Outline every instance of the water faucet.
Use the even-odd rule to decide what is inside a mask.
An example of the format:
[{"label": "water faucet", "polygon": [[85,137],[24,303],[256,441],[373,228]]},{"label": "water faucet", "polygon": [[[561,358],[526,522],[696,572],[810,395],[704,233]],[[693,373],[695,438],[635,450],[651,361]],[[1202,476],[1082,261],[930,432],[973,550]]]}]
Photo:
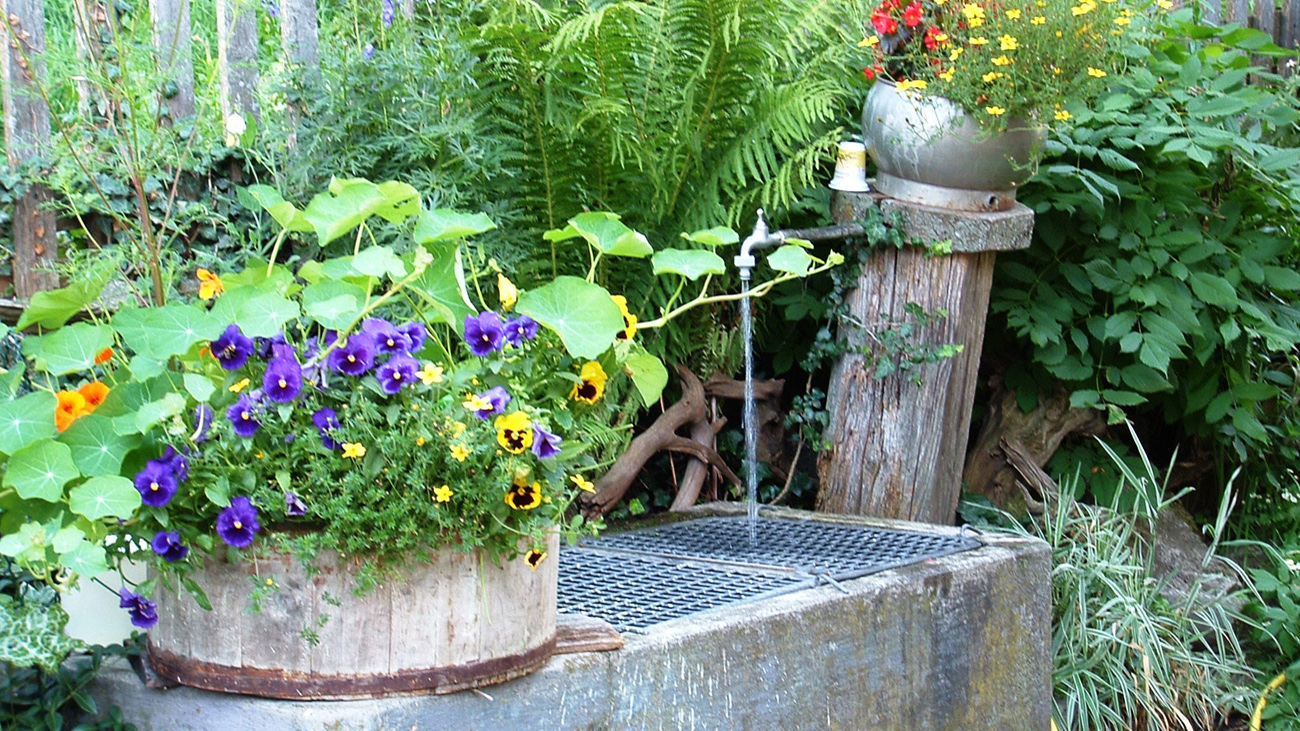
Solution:
[{"label": "water faucet", "polygon": [[748,282],[751,278],[752,270],[756,265],[756,260],[752,253],[753,249],[784,243],[787,235],[781,231],[770,233],[765,217],[764,211],[760,208],[757,212],[757,219],[752,233],[742,243],[739,254],[734,258],[733,263],[739,270],[741,281]]}]

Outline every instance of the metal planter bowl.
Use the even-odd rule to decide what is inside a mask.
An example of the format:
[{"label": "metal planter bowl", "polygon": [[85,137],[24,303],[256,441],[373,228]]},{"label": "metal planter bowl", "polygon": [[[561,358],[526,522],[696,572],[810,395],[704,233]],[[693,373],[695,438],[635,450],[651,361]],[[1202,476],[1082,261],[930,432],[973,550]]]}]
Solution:
[{"label": "metal planter bowl", "polygon": [[1014,205],[1016,187],[1031,175],[1031,166],[1045,138],[1045,130],[1022,118],[1011,119],[1008,131],[994,135],[980,130],[964,111],[946,99],[932,95],[910,98],[898,92],[892,83],[880,81],[870,89],[863,111],[864,143],[878,170],[874,188],[893,198],[950,209],[977,211],[1006,211]]}]

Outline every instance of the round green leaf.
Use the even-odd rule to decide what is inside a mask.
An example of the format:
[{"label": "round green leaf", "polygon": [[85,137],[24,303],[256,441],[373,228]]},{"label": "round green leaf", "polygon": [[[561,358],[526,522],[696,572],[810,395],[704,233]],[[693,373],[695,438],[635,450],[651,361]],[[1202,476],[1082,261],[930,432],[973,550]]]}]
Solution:
[{"label": "round green leaf", "polygon": [[466,290],[459,245],[442,244],[426,247],[434,260],[407,286],[407,290],[422,298],[426,317],[434,321],[441,321],[456,328],[458,332],[462,329],[465,316],[474,313],[475,309],[470,303]]},{"label": "round green leaf", "polygon": [[497,228],[496,224],[486,215],[482,213],[469,214],[447,209],[435,209],[421,214],[413,233],[415,244],[430,244],[461,239]]},{"label": "round green leaf", "polygon": [[187,391],[197,401],[201,403],[205,403],[209,401],[217,386],[207,377],[193,373],[188,373],[183,376],[183,382]]},{"label": "round green leaf", "polygon": [[642,400],[647,406],[657,401],[668,383],[669,375],[663,363],[655,356],[648,353],[637,353],[626,360],[625,365]]},{"label": "round green leaf", "polygon": [[62,488],[66,483],[80,475],[67,445],[45,439],[22,449],[10,456],[3,482],[4,486],[15,488],[19,496],[25,499],[40,499],[49,502],[58,502],[62,497]]},{"label": "round green leaf", "polygon": [[56,397],[52,394],[44,392],[36,392],[13,401],[0,405],[0,452],[11,455],[25,447],[40,440],[56,436],[55,412],[57,405]]},{"label": "round green leaf", "polygon": [[366,298],[366,291],[360,286],[347,282],[336,280],[324,280],[308,286],[303,290],[303,310],[306,315],[327,329],[340,330],[348,326],[360,311]]},{"label": "round green leaf", "polygon": [[292,231],[304,232],[312,230],[311,223],[304,218],[302,212],[290,202],[285,201],[278,191],[273,187],[265,185],[254,185],[247,188],[248,193],[283,227]]},{"label": "round green leaf", "polygon": [[621,312],[605,289],[577,277],[561,276],[543,287],[520,294],[517,310],[559,334],[568,352],[576,358],[594,359],[608,349],[624,326]]},{"label": "round green leaf", "polygon": [[740,237],[734,230],[724,227],[717,227],[699,231],[688,234],[682,232],[682,237],[688,240],[714,247],[735,244],[740,241]]},{"label": "round green leaf", "polygon": [[87,541],[81,541],[68,552],[61,555],[60,560],[63,565],[77,574],[90,580],[107,571],[106,550],[101,546],[95,545]]},{"label": "round green leaf", "polygon": [[229,323],[223,323],[207,311],[196,306],[181,304],[171,304],[161,307],[150,307],[121,310],[114,318],[113,324],[131,348],[139,354],[165,361],[172,356],[185,354],[194,344],[215,339]]},{"label": "round green leaf", "polygon": [[225,326],[231,323],[237,323],[244,334],[250,337],[273,337],[281,332],[285,324],[299,316],[299,306],[276,291],[275,282],[267,284],[231,290],[219,298],[211,311],[213,317]]},{"label": "round green leaf", "polygon": [[55,376],[86,370],[93,366],[95,358],[99,353],[113,344],[113,330],[107,326],[77,323],[59,329],[47,335],[26,338],[23,342],[23,352],[34,359],[36,368]]},{"label": "round green leaf", "polygon": [[97,520],[107,517],[130,518],[142,503],[140,494],[129,479],[119,476],[97,476],[72,489],[69,495],[70,506],[73,512],[92,520]]},{"label": "round green leaf", "polygon": [[352,257],[351,264],[352,268],[364,276],[382,277],[387,276],[395,281],[406,275],[407,271],[404,263],[389,247],[379,246],[371,246]]},{"label": "round green leaf", "polygon": [[323,247],[334,239],[351,231],[388,203],[388,197],[373,183],[359,179],[336,179],[331,182],[329,192],[319,194],[314,197],[302,214],[318,235],[319,245]]},{"label": "round green leaf", "polygon": [[618,215],[606,212],[587,212],[570,219],[568,227],[557,232],[547,232],[546,237],[551,240],[562,240],[573,237],[575,233],[581,236],[591,245],[606,255],[636,257],[641,258],[652,254],[653,250],[644,236],[623,224]]},{"label": "round green leaf", "polygon": [[706,274],[721,275],[726,273],[725,262],[717,255],[709,251],[697,250],[665,249],[655,253],[652,258],[653,274],[672,273],[682,275],[693,281]]},{"label": "round green leaf", "polygon": [[377,209],[376,214],[392,223],[402,223],[408,218],[420,212],[420,200],[418,191],[409,184],[397,181],[387,181],[378,185],[379,190],[385,197],[385,203]]},{"label": "round green leaf", "polygon": [[78,418],[58,439],[70,448],[73,461],[83,476],[118,475],[123,460],[127,453],[140,444],[139,436],[124,436],[117,434],[111,418],[96,413]]},{"label": "round green leaf", "polygon": [[766,258],[767,264],[774,270],[802,276],[806,275],[812,267],[814,262],[811,256],[799,246],[789,244],[780,247]]}]

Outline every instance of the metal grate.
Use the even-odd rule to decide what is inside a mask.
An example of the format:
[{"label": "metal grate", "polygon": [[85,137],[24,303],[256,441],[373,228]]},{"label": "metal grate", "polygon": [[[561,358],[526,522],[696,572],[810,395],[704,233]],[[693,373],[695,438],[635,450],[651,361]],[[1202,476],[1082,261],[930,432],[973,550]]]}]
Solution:
[{"label": "metal grate", "polygon": [[562,550],[560,559],[559,610],[577,612],[607,621],[621,631],[634,631],[700,611],[814,586],[822,579],[845,580],[978,547],[979,542],[967,537],[799,520],[762,518],[755,525],[757,540],[751,544],[748,519],[740,516],[705,518],[611,534]]}]

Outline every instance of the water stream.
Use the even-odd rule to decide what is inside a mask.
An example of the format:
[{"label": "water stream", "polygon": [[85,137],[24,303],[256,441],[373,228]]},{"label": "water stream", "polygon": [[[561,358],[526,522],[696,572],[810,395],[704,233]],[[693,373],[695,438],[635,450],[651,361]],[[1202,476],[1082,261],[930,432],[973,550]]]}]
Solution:
[{"label": "water stream", "polygon": [[[744,345],[745,386],[744,390],[743,429],[745,441],[745,451],[743,469],[746,488],[745,496],[749,527],[749,536],[751,548],[756,544],[757,518],[758,514],[757,493],[757,423],[753,384],[753,341],[751,299],[747,296],[743,296],[740,302],[740,307]],[[742,296],[749,293],[749,278],[742,278],[741,283]]]}]

